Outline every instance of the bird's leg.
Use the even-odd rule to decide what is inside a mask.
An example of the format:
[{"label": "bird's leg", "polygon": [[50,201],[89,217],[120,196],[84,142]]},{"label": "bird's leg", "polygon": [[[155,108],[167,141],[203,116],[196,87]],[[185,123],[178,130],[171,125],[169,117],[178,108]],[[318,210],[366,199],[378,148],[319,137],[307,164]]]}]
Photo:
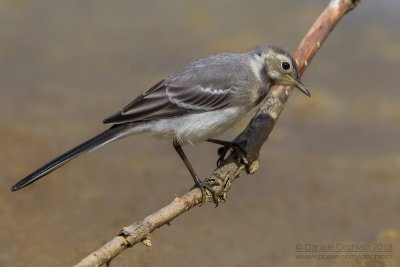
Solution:
[{"label": "bird's leg", "polygon": [[208,183],[201,181],[198,177],[192,166],[189,161],[184,152],[181,146],[178,142],[174,141],[173,140],[173,145],[176,151],[185,164],[191,175],[195,183],[195,187],[197,187],[201,190],[202,196],[202,203],[205,203],[206,199],[206,193],[205,189],[207,189],[211,194],[213,198],[213,202],[218,206],[218,198],[215,192]]},{"label": "bird's leg", "polygon": [[213,143],[218,144],[223,146],[218,149],[218,153],[219,157],[217,161],[217,165],[218,167],[223,160],[224,160],[227,153],[231,148],[236,154],[239,150],[244,156],[245,162],[247,162],[248,155],[246,151],[246,150],[242,147],[246,145],[247,141],[245,140],[241,141],[240,143],[215,139],[207,139],[207,141]]}]

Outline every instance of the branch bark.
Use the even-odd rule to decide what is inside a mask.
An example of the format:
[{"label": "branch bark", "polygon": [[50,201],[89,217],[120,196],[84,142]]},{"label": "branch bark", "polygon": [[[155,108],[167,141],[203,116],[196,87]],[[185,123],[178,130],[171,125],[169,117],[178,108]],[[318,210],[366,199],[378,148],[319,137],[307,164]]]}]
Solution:
[{"label": "branch bark", "polygon": [[[230,188],[233,181],[237,178],[245,171],[250,174],[254,173],[258,168],[259,163],[258,160],[259,152],[263,144],[267,139],[282,111],[288,98],[292,92],[292,89],[287,87],[276,87],[271,89],[264,103],[259,109],[244,131],[239,134],[233,141],[240,142],[246,140],[245,150],[249,153],[248,158],[249,162],[245,163],[236,158],[234,154],[230,154],[213,172],[206,180],[215,184],[213,188],[219,196],[221,201],[225,201],[227,192]],[[176,197],[171,203],[143,219],[135,222],[131,225],[123,229],[119,234],[106,244],[94,252],[89,255],[76,265],[80,267],[85,266],[100,266],[109,262],[121,252],[127,248],[141,242],[148,246],[152,246],[149,238],[149,234],[158,228],[166,224],[170,224],[175,218],[195,206],[200,204],[202,196],[200,190],[196,188],[180,197]],[[325,40],[338,22],[344,15],[355,7],[362,0],[331,0],[331,1],[315,22],[300,44],[294,56],[298,64],[300,74],[304,73],[308,65]],[[207,194],[207,201],[212,201],[212,196]]]}]

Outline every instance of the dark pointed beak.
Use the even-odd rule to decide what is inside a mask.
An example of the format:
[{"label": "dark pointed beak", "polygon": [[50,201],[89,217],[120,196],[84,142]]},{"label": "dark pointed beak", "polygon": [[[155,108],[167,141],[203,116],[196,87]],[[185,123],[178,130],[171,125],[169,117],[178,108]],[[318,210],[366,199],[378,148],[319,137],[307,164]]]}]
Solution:
[{"label": "dark pointed beak", "polygon": [[297,87],[300,91],[309,97],[311,97],[311,95],[309,91],[302,83],[299,78],[297,79],[292,78],[290,75],[287,75],[290,79],[293,86]]}]

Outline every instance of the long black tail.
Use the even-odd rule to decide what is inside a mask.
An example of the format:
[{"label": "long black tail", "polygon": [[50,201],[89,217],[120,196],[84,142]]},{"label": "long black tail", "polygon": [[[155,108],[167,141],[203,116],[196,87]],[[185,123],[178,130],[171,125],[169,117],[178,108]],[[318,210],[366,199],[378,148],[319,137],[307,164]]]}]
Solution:
[{"label": "long black tail", "polygon": [[20,189],[36,181],[65,164],[72,159],[86,152],[88,152],[98,148],[105,144],[110,142],[123,136],[125,131],[131,125],[125,124],[121,124],[119,125],[115,125],[96,136],[90,139],[56,158],[35,171],[20,181],[11,188],[11,191],[15,191]]}]

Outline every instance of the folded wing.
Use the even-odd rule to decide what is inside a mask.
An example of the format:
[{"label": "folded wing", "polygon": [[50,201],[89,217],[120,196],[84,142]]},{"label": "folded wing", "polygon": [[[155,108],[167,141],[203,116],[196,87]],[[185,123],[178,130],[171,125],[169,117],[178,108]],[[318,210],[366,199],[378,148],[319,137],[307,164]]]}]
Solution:
[{"label": "folded wing", "polygon": [[239,94],[235,94],[240,88],[253,86],[251,78],[254,74],[247,64],[248,58],[245,54],[221,54],[204,58],[190,64],[174,75],[156,84],[151,88],[135,99],[128,105],[119,112],[104,120],[104,123],[118,123],[139,121],[173,117],[185,114],[202,112],[220,109],[231,105],[235,100],[242,101],[237,99]]},{"label": "folded wing", "polygon": [[191,85],[181,86],[163,81],[161,81],[138,97],[119,112],[104,120],[104,123],[118,123],[139,121],[173,117],[180,115],[214,110],[223,108],[229,105],[233,90],[235,89],[235,85],[223,86],[218,86],[217,82],[205,84],[197,83]]}]

